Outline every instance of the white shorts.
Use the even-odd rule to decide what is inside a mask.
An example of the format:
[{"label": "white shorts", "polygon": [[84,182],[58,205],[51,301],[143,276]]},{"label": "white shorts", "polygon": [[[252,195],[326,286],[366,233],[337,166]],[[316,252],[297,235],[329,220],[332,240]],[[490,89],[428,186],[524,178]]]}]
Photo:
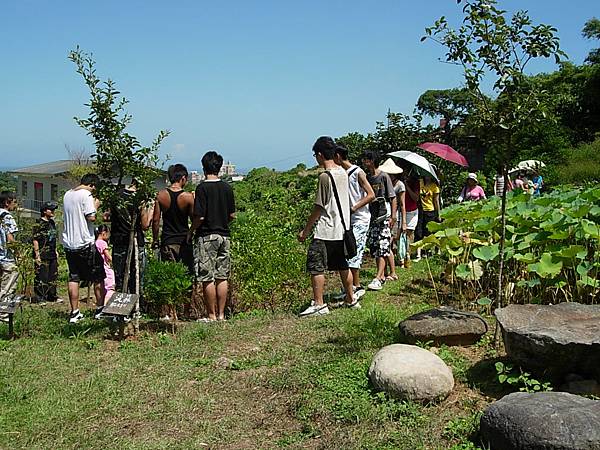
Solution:
[{"label": "white shorts", "polygon": [[418,220],[418,209],[417,209],[413,211],[408,211],[406,212],[407,230],[415,230],[417,226]]}]

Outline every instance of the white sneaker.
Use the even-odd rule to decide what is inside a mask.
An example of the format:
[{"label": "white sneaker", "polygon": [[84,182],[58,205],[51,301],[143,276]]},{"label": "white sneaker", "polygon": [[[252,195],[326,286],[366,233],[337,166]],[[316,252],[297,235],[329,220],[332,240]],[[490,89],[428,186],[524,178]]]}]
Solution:
[{"label": "white sneaker", "polygon": [[354,289],[354,298],[355,300],[359,300],[366,292],[366,290],[361,286],[355,286]]},{"label": "white sneaker", "polygon": [[371,290],[375,290],[377,291],[382,289],[382,282],[378,278],[374,278],[368,285],[367,288]]},{"label": "white sneaker", "polygon": [[[363,296],[366,292],[365,289],[361,286],[353,286],[353,293],[354,299],[358,299]],[[339,293],[333,296],[333,299],[338,300],[345,300],[346,296],[346,292],[343,288]]]},{"label": "white sneaker", "polygon": [[351,304],[345,303],[344,304],[345,307],[352,309],[360,309],[362,308],[357,298]]},{"label": "white sneaker", "polygon": [[83,318],[84,320],[84,315],[78,310],[76,311],[71,313],[69,319],[69,323],[74,324],[80,322]]},{"label": "white sneaker", "polygon": [[315,316],[320,315],[325,315],[330,313],[329,309],[327,305],[328,304],[319,305],[311,304],[306,310],[302,311],[299,315],[301,317]]}]

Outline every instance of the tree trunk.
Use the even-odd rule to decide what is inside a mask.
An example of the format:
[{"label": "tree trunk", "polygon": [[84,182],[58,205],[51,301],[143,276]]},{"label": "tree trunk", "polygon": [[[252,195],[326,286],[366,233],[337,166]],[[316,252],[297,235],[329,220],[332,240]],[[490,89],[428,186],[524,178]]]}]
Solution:
[{"label": "tree trunk", "polygon": [[[506,232],[506,198],[508,187],[508,170],[506,164],[503,164],[501,169],[504,182],[504,186],[501,198],[501,231],[499,247],[499,263],[498,276],[496,301],[497,307],[504,307],[504,289],[503,276],[505,253],[504,255]],[[499,340],[499,326],[497,320],[496,323],[494,338],[495,346],[497,347]]]},{"label": "tree trunk", "polygon": [[135,224],[137,220],[138,213],[139,212],[135,211],[132,217],[132,221],[129,239],[127,255],[125,265],[125,270],[122,289],[123,293],[130,293],[129,288],[130,270],[132,257],[134,248],[135,236]]}]

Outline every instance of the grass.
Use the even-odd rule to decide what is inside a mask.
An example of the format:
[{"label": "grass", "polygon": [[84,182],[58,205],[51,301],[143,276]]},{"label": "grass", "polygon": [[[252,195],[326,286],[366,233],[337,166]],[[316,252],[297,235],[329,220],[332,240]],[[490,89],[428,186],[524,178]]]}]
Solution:
[{"label": "grass", "polygon": [[[398,341],[397,322],[410,315],[431,307],[433,296],[427,283],[424,263],[418,263],[410,271],[400,270],[401,279],[378,293],[367,293],[361,310],[337,310],[325,317],[301,319],[292,314],[257,312],[241,314],[224,323],[207,325],[194,323],[182,324],[175,335],[158,331],[143,331],[134,339],[115,341],[105,323],[88,320],[76,325],[66,324],[66,308],[26,306],[22,315],[17,315],[16,330],[19,337],[13,341],[0,340],[0,446],[8,448],[121,448],[125,449],[200,448],[445,449],[477,448],[469,440],[477,431],[478,415],[489,400],[479,391],[477,374],[489,375],[485,370],[475,370],[488,345],[463,349],[441,347],[438,354],[454,369],[457,386],[449,398],[438,404],[427,405],[397,401],[370,389],[366,372],[373,356],[381,347]],[[368,269],[363,275],[366,281],[372,274]],[[5,327],[0,325],[0,336],[6,335]],[[330,290],[337,290],[338,282],[333,283]]]}]

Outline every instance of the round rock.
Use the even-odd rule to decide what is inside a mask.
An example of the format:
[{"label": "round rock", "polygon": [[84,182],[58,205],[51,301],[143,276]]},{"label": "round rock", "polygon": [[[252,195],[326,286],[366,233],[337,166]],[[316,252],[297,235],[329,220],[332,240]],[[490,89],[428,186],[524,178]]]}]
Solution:
[{"label": "round rock", "polygon": [[403,321],[399,325],[399,330],[405,341],[413,344],[418,341],[425,342],[433,341],[437,345],[445,344],[448,345],[470,345],[476,342],[486,333],[488,329],[486,321],[480,315],[473,313],[459,311],[449,308],[442,307],[413,315]]},{"label": "round rock", "polygon": [[568,393],[552,392],[531,393],[517,392],[506,396],[488,407],[481,418],[481,435],[485,447],[494,450],[600,450],[600,401],[592,400]]},{"label": "round rock", "polygon": [[382,348],[375,356],[369,369],[369,377],[372,384],[375,388],[383,391],[396,398],[417,401],[431,401],[445,398],[452,390],[454,386],[454,381],[451,369],[435,354],[416,346],[401,344],[394,344]]}]

